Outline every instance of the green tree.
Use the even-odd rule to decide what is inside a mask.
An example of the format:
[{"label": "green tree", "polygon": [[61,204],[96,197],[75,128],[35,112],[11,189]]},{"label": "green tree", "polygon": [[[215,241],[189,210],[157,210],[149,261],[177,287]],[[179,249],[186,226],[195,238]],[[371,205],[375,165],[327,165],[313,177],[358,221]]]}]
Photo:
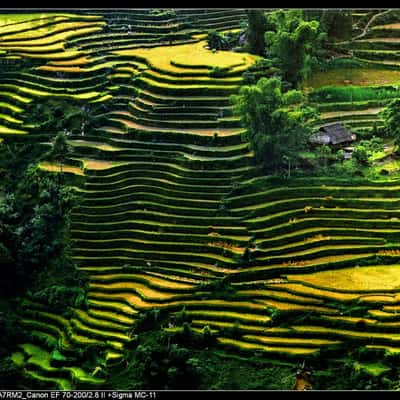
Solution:
[{"label": "green tree", "polygon": [[353,160],[360,166],[367,166],[369,163],[368,152],[367,148],[363,145],[360,144],[354,148],[352,155]]},{"label": "green tree", "polygon": [[345,159],[345,151],[342,149],[341,149],[337,151],[336,156],[336,160],[340,163],[342,163]]},{"label": "green tree", "polygon": [[59,132],[55,138],[53,142],[51,150],[47,153],[47,157],[52,161],[56,161],[60,168],[61,176],[63,173],[63,165],[65,161],[68,156],[72,151],[72,147],[68,144],[65,132]]},{"label": "green tree", "polygon": [[320,18],[321,24],[322,29],[327,33],[327,38],[329,41],[340,40],[345,40],[350,38],[352,33],[353,25],[353,20],[352,13],[349,11],[338,9],[326,9],[322,10]]},{"label": "green tree", "polygon": [[250,9],[252,10],[247,10],[248,23],[247,36],[247,40],[250,52],[259,55],[265,55],[265,47],[264,34],[267,28],[267,24],[265,15],[262,10]]},{"label": "green tree", "polygon": [[387,136],[394,138],[396,145],[400,146],[400,99],[393,99],[383,111],[382,114],[384,121],[384,129]]},{"label": "green tree", "polygon": [[80,102],[76,101],[57,99],[49,99],[40,103],[34,102],[30,103],[26,110],[30,117],[38,132],[54,135],[56,133],[66,130],[73,134],[84,134],[85,129],[92,126],[94,119],[93,114],[100,113],[108,106],[104,104],[89,105],[89,104],[84,105]]},{"label": "green tree", "polygon": [[0,241],[8,251],[8,256],[14,260],[14,269],[15,275],[14,282],[15,286],[28,282],[32,272],[44,268],[52,263],[61,263],[65,256],[66,236],[69,224],[69,215],[76,202],[76,198],[72,190],[59,184],[54,176],[47,176],[32,165],[26,172],[12,194],[8,194],[0,206]]},{"label": "green tree", "polygon": [[326,145],[322,145],[317,148],[317,155],[319,163],[326,169],[327,168],[328,162],[332,157],[332,152],[330,147]]},{"label": "green tree", "polygon": [[221,50],[223,50],[227,48],[227,44],[224,35],[213,29],[208,32],[207,37],[207,42],[210,49]]},{"label": "green tree", "polygon": [[243,124],[247,129],[251,146],[254,151],[256,159],[264,168],[277,170],[284,166],[291,167],[295,166],[298,160],[299,152],[305,147],[310,131],[307,121],[310,117],[313,110],[306,107],[291,108],[285,107],[282,91],[281,80],[275,77],[270,79],[262,78],[254,85],[241,87],[238,95],[232,96],[235,113],[241,117]]},{"label": "green tree", "polygon": [[287,11],[279,10],[268,15],[268,23],[271,28],[264,35],[267,48],[269,55],[273,57],[277,66],[281,69],[284,79],[296,87],[302,79],[306,77],[310,69],[311,60],[316,48],[320,47],[318,43],[321,39],[319,35],[319,22],[315,20],[309,21],[304,21],[302,10],[291,10]]}]

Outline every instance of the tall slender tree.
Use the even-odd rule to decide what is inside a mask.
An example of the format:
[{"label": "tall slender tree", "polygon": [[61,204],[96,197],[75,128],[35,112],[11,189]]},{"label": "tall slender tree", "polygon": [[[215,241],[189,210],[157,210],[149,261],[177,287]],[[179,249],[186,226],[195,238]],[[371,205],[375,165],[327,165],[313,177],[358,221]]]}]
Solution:
[{"label": "tall slender tree", "polygon": [[262,10],[256,10],[252,9],[247,11],[248,21],[247,40],[249,47],[249,52],[259,55],[265,55],[265,47],[264,34],[267,28],[267,24],[265,15]]},{"label": "tall slender tree", "polygon": [[61,177],[63,174],[63,165],[66,159],[72,150],[71,146],[67,142],[66,134],[63,132],[59,132],[55,138],[54,142],[53,142],[51,150],[47,153],[47,157],[51,160],[57,162],[60,168]]}]

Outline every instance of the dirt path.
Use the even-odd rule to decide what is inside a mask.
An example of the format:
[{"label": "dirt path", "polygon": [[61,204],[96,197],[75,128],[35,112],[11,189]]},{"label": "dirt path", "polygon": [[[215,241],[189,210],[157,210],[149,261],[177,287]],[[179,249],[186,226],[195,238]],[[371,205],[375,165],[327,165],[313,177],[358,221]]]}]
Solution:
[{"label": "dirt path", "polygon": [[389,12],[393,10],[391,9],[389,9],[379,13],[372,16],[364,28],[361,34],[353,38],[352,40],[356,40],[361,38],[365,36],[367,33],[369,29],[369,26],[373,23],[376,18]]}]

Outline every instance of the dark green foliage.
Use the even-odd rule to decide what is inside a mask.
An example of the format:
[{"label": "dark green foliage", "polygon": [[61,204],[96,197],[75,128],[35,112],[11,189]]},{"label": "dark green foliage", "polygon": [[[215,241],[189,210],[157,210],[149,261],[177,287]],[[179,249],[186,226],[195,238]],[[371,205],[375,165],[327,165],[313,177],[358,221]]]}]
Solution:
[{"label": "dark green foliage", "polygon": [[42,156],[44,151],[44,147],[36,143],[25,142],[21,142],[14,140],[6,140],[0,144],[0,180],[1,184],[0,189],[7,193],[12,192],[15,188],[17,182],[21,179],[27,168],[30,164],[38,161]]},{"label": "dark green foliage", "polygon": [[108,388],[115,388],[117,383],[119,389],[127,390],[132,389],[184,389],[195,388],[198,386],[196,374],[196,368],[198,364],[193,356],[193,352],[177,343],[174,343],[174,339],[161,332],[151,332],[142,337],[140,343],[135,349],[132,357],[128,362],[128,368],[120,371],[122,377],[118,377],[118,373],[116,370],[105,387]]},{"label": "dark green foliage", "polygon": [[[71,305],[84,305],[85,293],[85,278],[76,271],[70,257],[68,232],[69,228],[69,215],[77,199],[70,188],[61,185],[57,176],[40,171],[34,165],[43,155],[45,147],[15,142],[15,144],[3,144],[0,149],[0,164],[3,168],[5,196],[0,206],[0,251],[3,258],[1,284],[3,294],[13,297],[20,291],[29,288],[27,295],[33,299],[49,304],[53,310],[62,313]],[[64,136],[58,136],[53,153],[55,157],[61,159],[66,151]]]},{"label": "dark green foliage", "polygon": [[384,127],[386,135],[395,139],[395,142],[398,146],[400,143],[400,99],[395,99],[390,102],[383,112],[382,115],[384,119]]},{"label": "dark green foliage", "polygon": [[222,77],[227,76],[227,70],[222,68],[216,67],[215,67],[210,70],[209,75],[213,77]]},{"label": "dark green foliage", "polygon": [[[68,282],[68,285],[60,283],[55,283],[49,287],[44,285],[45,278],[40,279],[36,279],[35,283],[42,288],[36,291],[27,293],[28,297],[32,298],[32,300],[48,305],[52,311],[65,315],[68,315],[68,311],[67,307],[82,308],[86,306],[85,288],[77,286],[81,280],[77,277],[74,279],[69,278],[73,282]],[[68,271],[65,272],[64,276],[67,276]]]},{"label": "dark green foliage", "polygon": [[240,325],[239,321],[235,321],[233,325],[227,327],[221,328],[220,333],[221,331],[221,336],[234,339],[240,339],[240,338],[242,335],[242,333],[240,329]]},{"label": "dark green foliage", "polygon": [[88,129],[93,126],[95,114],[99,112],[106,105],[93,105],[71,100],[50,99],[46,101],[34,102],[30,103],[27,109],[32,121],[36,127],[36,131],[41,134],[47,133],[53,135],[59,132],[64,131],[70,134],[79,134],[83,135]]},{"label": "dark green foliage", "polygon": [[303,95],[301,91],[297,90],[289,90],[289,91],[283,94],[282,101],[284,105],[290,105],[302,103],[304,99],[303,100]]},{"label": "dark green foliage", "polygon": [[182,324],[185,322],[191,322],[191,320],[189,316],[188,316],[186,312],[186,308],[187,307],[183,306],[182,310],[176,313],[175,316],[175,320],[178,325]]},{"label": "dark green foliage", "polygon": [[262,58],[258,60],[243,73],[243,84],[248,85],[252,84],[256,84],[259,79],[263,77],[271,77],[274,73],[278,73],[279,69],[273,66],[272,60],[264,59],[266,58]]},{"label": "dark green foliage", "polygon": [[256,85],[241,87],[238,95],[232,96],[236,114],[240,116],[244,125],[248,129],[249,139],[257,160],[264,167],[270,169],[277,170],[283,167],[288,168],[288,175],[290,175],[290,168],[297,164],[299,151],[305,147],[307,138],[311,132],[306,122],[315,110],[304,107],[297,109],[285,108],[281,82],[278,78],[261,78]]},{"label": "dark green foliage", "polygon": [[[21,377],[19,368],[14,364],[10,358],[12,352],[16,350],[15,346],[27,338],[26,333],[20,323],[20,316],[16,314],[16,311],[19,307],[19,301],[4,301],[0,297],[0,389],[15,389]],[[3,296],[12,294],[2,291]]]},{"label": "dark green foliage", "polygon": [[267,312],[270,318],[270,323],[271,325],[282,326],[282,325],[286,319],[287,322],[287,313],[283,312],[280,310],[276,308],[267,306],[266,308],[266,312]]},{"label": "dark green foliage", "polygon": [[327,10],[322,10],[320,20],[322,29],[327,33],[328,41],[339,40],[346,40],[350,38],[352,33],[353,22],[352,13],[349,11],[342,10],[340,9],[332,10],[325,9]]},{"label": "dark green foliage", "polygon": [[[313,389],[318,390],[398,390],[399,386],[398,379],[399,370],[397,364],[398,361],[384,355],[382,351],[371,350],[351,344],[347,344],[342,346],[340,350],[341,358],[335,359],[331,357],[320,357],[317,362],[312,365],[312,377]],[[379,364],[390,368],[391,369],[378,376],[374,376],[361,367],[364,363],[371,364]]]},{"label": "dark green foliage", "polygon": [[362,166],[366,166],[369,164],[368,153],[367,148],[361,144],[359,144],[359,145],[355,147],[353,153],[352,152],[352,157],[358,165]]},{"label": "dark green foliage", "polygon": [[199,285],[199,290],[202,292],[210,292],[206,295],[203,295],[204,298],[233,299],[235,296],[236,290],[226,278],[221,279],[217,279],[213,281]]},{"label": "dark green foliage", "polygon": [[20,369],[9,357],[5,357],[7,358],[0,359],[0,387],[2,390],[9,389],[15,389],[17,380],[20,376]]},{"label": "dark green foliage", "polygon": [[223,34],[213,29],[208,32],[207,37],[207,41],[208,45],[211,50],[215,49],[216,50],[226,50],[227,48],[227,42]]},{"label": "dark green foliage", "polygon": [[273,58],[275,63],[281,70],[283,75],[283,79],[295,86],[309,74],[312,60],[323,39],[319,27],[319,22],[315,20],[309,21],[304,21],[302,10],[291,10],[287,11],[279,10],[268,14],[269,29],[265,34],[265,43],[267,47],[268,56]]},{"label": "dark green foliage", "polygon": [[72,147],[68,144],[65,132],[59,132],[53,141],[51,150],[44,156],[51,161],[55,161],[59,164],[61,173],[62,173],[62,166],[70,153],[72,152]]},{"label": "dark green foliage", "polygon": [[160,310],[156,308],[155,308],[148,310],[140,314],[139,320],[137,321],[135,330],[138,332],[142,332],[154,329],[159,326],[160,326],[161,319]]},{"label": "dark green foliage", "polygon": [[20,317],[15,313],[18,308],[20,299],[16,299],[5,303],[1,310],[0,319],[0,356],[9,352],[13,345],[18,341],[22,340],[24,333],[20,323]]},{"label": "dark green foliage", "polygon": [[274,362],[263,357],[249,355],[244,358],[219,352],[212,334],[206,325],[202,334],[198,334],[191,330],[187,324],[186,333],[182,331],[177,333],[165,333],[158,331],[148,331],[143,334],[139,334],[139,345],[132,348],[127,356],[127,361],[114,369],[109,375],[104,388],[109,389],[133,390],[142,389],[160,389],[243,390],[273,390],[292,389],[294,385],[294,375],[295,367],[288,364]]},{"label": "dark green foliage", "polygon": [[22,282],[27,283],[32,272],[63,258],[63,252],[68,224],[68,214],[77,201],[71,189],[59,185],[54,176],[47,176],[32,165],[26,172],[23,178],[17,186],[15,192],[6,196],[5,200],[0,206],[0,219],[1,233],[0,240],[7,249],[15,263],[15,275],[13,279],[17,287]]},{"label": "dark green foliage", "polygon": [[344,161],[345,157],[345,153],[343,149],[341,149],[337,151],[336,156],[336,160],[340,163],[342,163]]},{"label": "dark green foliage", "polygon": [[265,48],[264,33],[267,28],[267,23],[264,12],[261,10],[252,9],[247,11],[248,21],[247,38],[248,46],[250,52],[259,55],[265,55]]},{"label": "dark green foliage", "polygon": [[332,151],[330,147],[326,145],[321,145],[323,146],[318,146],[315,151],[317,156],[318,162],[319,165],[326,169],[330,160],[332,160]]}]

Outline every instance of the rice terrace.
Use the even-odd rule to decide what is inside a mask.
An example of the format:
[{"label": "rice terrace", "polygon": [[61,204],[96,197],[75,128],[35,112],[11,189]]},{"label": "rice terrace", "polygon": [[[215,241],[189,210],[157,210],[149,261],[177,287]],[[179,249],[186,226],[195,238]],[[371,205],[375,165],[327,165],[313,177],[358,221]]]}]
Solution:
[{"label": "rice terrace", "polygon": [[72,389],[329,390],[399,390],[400,386],[400,9],[391,9],[95,9],[57,10],[0,10],[0,389]]}]

